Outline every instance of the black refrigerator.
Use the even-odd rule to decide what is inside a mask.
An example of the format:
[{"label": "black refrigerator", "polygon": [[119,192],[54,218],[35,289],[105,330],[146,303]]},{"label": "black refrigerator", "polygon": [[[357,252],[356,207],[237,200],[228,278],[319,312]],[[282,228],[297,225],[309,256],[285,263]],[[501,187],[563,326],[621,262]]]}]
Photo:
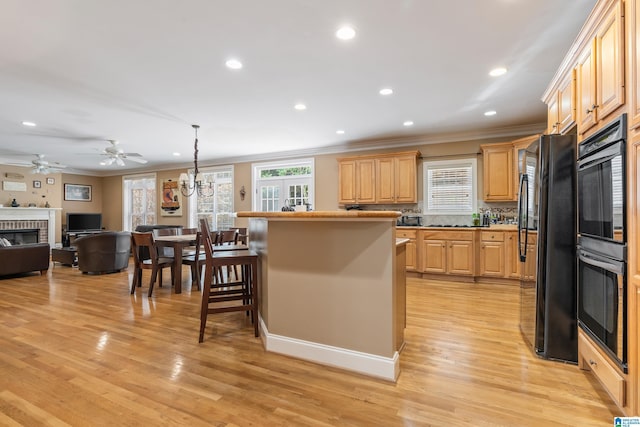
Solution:
[{"label": "black refrigerator", "polygon": [[574,135],[543,135],[529,146],[518,151],[518,162],[520,173],[520,182],[518,202],[518,235],[520,266],[520,329],[526,342],[540,358],[577,363],[576,234],[576,140]]}]

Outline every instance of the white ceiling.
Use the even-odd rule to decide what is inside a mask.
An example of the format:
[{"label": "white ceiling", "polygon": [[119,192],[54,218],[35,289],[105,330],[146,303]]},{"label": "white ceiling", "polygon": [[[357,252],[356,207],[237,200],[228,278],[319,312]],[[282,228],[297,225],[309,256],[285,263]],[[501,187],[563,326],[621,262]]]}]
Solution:
[{"label": "white ceiling", "polygon": [[[400,144],[405,137],[425,144],[451,139],[543,128],[547,109],[540,99],[596,0],[93,0],[3,0],[0,24],[0,158],[32,160],[37,153],[76,170],[104,174],[193,163],[193,123],[200,124],[199,165],[215,164],[242,157],[267,158],[283,152],[317,152],[365,146],[385,138]],[[100,150],[108,145],[107,139],[117,139],[124,151],[139,153],[150,162],[146,166],[128,162],[124,168],[99,166]],[[346,43],[333,35],[344,22],[353,25],[358,35]],[[244,69],[233,71],[224,66],[231,56],[243,61]],[[502,77],[489,77],[489,70],[502,65],[510,71]],[[383,87],[393,87],[394,94],[386,98],[377,93]],[[292,106],[300,101],[307,105],[307,111],[296,111]],[[36,128],[23,127],[22,121],[35,121]],[[494,117],[484,117],[485,110],[498,111]],[[403,127],[405,120],[413,120],[414,127]]]}]

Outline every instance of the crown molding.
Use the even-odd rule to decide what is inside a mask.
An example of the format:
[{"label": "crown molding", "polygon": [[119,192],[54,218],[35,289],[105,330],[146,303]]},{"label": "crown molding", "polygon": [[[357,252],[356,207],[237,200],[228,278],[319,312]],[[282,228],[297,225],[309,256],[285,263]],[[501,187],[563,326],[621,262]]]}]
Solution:
[{"label": "crown molding", "polygon": [[[331,154],[378,150],[425,145],[503,138],[514,138],[542,133],[546,127],[546,123],[535,123],[533,124],[521,125],[474,131],[448,133],[431,135],[425,134],[402,137],[378,138],[349,141],[342,144],[298,150],[281,151],[215,159],[199,159],[199,167],[203,168],[240,163],[257,162],[306,157]],[[120,176],[128,174],[139,174],[179,169],[188,169],[193,167],[193,162],[182,162],[178,163],[165,163],[142,168],[107,171],[97,171],[65,170],[65,173],[104,177],[115,176]]]}]

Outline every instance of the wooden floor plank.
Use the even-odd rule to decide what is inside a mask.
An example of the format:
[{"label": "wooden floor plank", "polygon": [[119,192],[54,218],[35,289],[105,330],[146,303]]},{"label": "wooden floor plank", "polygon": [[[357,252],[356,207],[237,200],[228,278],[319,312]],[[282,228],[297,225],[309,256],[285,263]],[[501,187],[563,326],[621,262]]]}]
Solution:
[{"label": "wooden floor plank", "polygon": [[246,425],[375,426],[415,425],[498,426],[599,426],[612,425],[613,417],[621,414],[594,378],[573,365],[537,359],[524,343],[518,328],[519,291],[516,286],[408,279],[406,345],[400,357],[401,374],[396,384],[264,351],[244,313],[232,313],[210,316],[203,344],[198,343],[200,292],[191,287],[188,269],[182,270],[185,283],[182,294],[172,294],[168,276],[149,300],[146,286],[129,295],[131,271],[97,276],[82,275],[77,269],[57,265],[44,276],[34,275],[0,279],[0,425],[187,425],[242,426]]}]

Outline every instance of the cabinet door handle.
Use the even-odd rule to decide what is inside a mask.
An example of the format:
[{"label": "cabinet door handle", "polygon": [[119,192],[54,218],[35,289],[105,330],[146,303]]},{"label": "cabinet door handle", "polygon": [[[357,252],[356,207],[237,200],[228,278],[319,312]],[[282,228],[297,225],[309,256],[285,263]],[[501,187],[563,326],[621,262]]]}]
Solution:
[{"label": "cabinet door handle", "polygon": [[588,114],[594,112],[599,106],[595,104],[594,103],[591,107],[591,109],[587,109],[586,112]]}]

